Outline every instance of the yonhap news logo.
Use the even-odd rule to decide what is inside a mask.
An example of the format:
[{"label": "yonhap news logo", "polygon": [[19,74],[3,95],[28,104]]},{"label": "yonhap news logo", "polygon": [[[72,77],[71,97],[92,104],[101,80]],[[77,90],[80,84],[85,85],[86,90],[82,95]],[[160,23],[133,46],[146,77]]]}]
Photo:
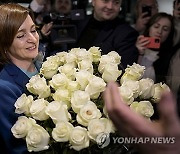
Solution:
[{"label": "yonhap news logo", "polygon": [[112,144],[174,144],[175,142],[175,137],[111,137],[110,139],[110,134],[105,133],[101,133],[97,136],[96,140],[98,147],[101,148],[107,147],[110,143],[112,140]]},{"label": "yonhap news logo", "polygon": [[151,144],[174,144],[175,142],[175,137],[113,137],[112,140],[113,138],[113,143],[116,144],[116,143],[121,144],[148,144],[146,143]]},{"label": "yonhap news logo", "polygon": [[110,135],[105,133],[101,133],[97,136],[96,140],[98,147],[101,148],[107,147],[110,143]]}]

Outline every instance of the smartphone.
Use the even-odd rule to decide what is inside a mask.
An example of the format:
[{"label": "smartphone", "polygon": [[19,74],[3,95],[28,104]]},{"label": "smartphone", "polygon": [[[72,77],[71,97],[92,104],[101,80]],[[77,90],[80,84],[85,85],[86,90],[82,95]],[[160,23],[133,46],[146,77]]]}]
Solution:
[{"label": "smartphone", "polygon": [[158,38],[151,37],[145,37],[148,38],[148,39],[150,43],[146,45],[147,48],[154,49],[159,49],[160,47],[160,39]]},{"label": "smartphone", "polygon": [[147,12],[147,14],[143,17],[147,17],[151,16],[152,7],[150,6],[143,6],[142,9],[142,13]]}]

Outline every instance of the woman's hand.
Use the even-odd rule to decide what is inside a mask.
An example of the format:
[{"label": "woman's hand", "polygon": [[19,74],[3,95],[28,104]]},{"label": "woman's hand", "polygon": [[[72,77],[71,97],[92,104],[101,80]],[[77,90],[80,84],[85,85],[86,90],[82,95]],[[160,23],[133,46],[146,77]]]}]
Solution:
[{"label": "woman's hand", "polygon": [[146,45],[149,43],[150,43],[148,39],[149,38],[147,38],[142,35],[141,35],[137,38],[136,45],[136,46],[139,52],[139,55],[144,55],[145,48],[146,49],[147,49]]}]

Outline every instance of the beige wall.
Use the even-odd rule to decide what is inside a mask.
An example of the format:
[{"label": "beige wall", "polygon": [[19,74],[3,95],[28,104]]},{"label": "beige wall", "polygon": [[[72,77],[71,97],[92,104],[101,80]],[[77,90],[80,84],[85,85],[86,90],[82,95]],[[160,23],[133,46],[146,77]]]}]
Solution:
[{"label": "beige wall", "polygon": [[159,11],[162,12],[166,12],[172,14],[173,6],[173,1],[175,0],[158,0],[159,6]]}]

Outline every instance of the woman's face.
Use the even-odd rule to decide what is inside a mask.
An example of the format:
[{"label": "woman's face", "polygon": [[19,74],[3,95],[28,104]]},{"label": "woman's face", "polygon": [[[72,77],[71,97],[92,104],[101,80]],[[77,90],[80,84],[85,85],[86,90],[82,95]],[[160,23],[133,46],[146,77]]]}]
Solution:
[{"label": "woman's face", "polygon": [[160,38],[161,42],[161,43],[165,42],[169,35],[171,30],[171,25],[172,27],[170,20],[167,18],[162,18],[160,19],[156,22],[150,27],[149,36],[152,37],[156,37]]},{"label": "woman's face", "polygon": [[12,44],[8,53],[12,62],[16,61],[17,62],[27,61],[31,61],[38,55],[39,37],[38,32],[37,34],[36,28],[34,22],[33,23],[31,16],[30,18],[29,14],[23,23],[18,30],[17,34],[16,34]]}]

